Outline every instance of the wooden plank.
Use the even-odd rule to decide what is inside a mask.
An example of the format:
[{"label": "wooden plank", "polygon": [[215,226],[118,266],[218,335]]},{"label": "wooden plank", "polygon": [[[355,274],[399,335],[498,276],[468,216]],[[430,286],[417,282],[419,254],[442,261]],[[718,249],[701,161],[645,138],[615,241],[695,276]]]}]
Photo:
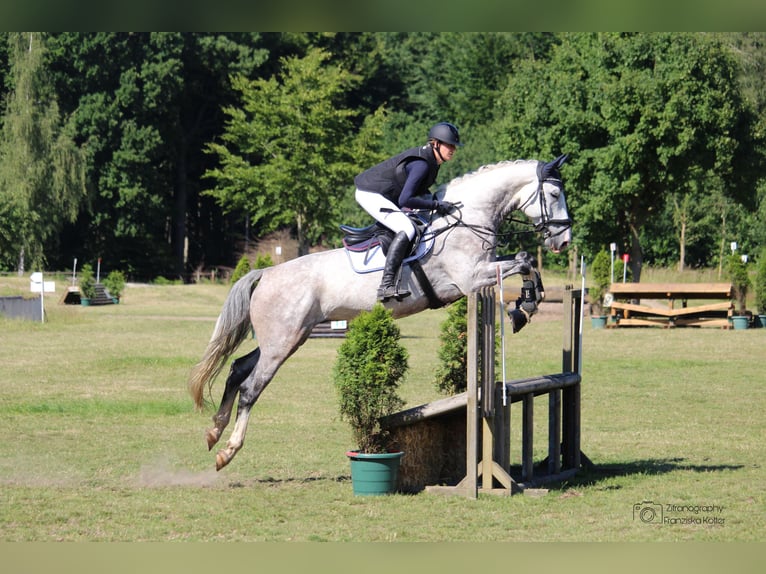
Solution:
[{"label": "wooden plank", "polygon": [[715,299],[731,298],[733,292],[732,285],[727,283],[611,283],[609,290],[615,298],[626,299]]},{"label": "wooden plank", "polygon": [[653,307],[637,304],[614,301],[611,306],[612,309],[628,311],[634,313],[653,316],[670,317],[676,317],[698,315],[715,312],[720,313],[726,313],[734,306],[729,302],[714,303],[674,309],[673,308]]},{"label": "wooden plank", "polygon": [[625,318],[619,320],[617,326],[655,326],[666,327],[671,326],[669,320],[660,318],[652,320],[653,319]]},{"label": "wooden plank", "polygon": [[577,384],[581,382],[581,376],[577,373],[561,373],[538,377],[534,377],[505,382],[507,396],[524,395],[530,393],[535,393],[546,392],[563,388]]},{"label": "wooden plank", "polygon": [[389,429],[409,425],[422,420],[449,413],[466,407],[467,399],[467,392],[463,392],[452,396],[421,405],[384,417],[380,419],[381,425],[385,428]]},{"label": "wooden plank", "polygon": [[676,319],[676,325],[679,326],[706,327],[718,327],[726,329],[730,328],[730,324],[728,319]]},{"label": "wooden plank", "polygon": [[611,305],[612,309],[624,310],[629,312],[668,317],[673,310],[666,308],[651,307],[644,305],[614,301]]}]

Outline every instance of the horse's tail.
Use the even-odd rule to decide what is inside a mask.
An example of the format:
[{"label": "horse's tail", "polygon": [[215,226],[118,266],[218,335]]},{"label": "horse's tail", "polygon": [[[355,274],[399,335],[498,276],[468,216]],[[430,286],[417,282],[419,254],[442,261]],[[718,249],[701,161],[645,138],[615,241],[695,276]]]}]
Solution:
[{"label": "horse's tail", "polygon": [[205,386],[211,388],[215,379],[222,369],[229,357],[251,332],[251,326],[249,314],[250,300],[253,291],[262,274],[263,269],[257,269],[250,272],[237,281],[230,291],[225,301],[214,330],[201,361],[193,368],[188,381],[188,387],[197,408],[202,409],[205,403],[203,394]]}]

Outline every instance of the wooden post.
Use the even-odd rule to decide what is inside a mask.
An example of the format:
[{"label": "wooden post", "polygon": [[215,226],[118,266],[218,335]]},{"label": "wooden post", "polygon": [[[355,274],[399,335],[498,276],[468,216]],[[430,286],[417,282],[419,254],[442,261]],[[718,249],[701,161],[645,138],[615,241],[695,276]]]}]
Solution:
[{"label": "wooden post", "polygon": [[[563,390],[562,423],[562,435],[564,467],[570,469],[578,469],[581,465],[580,452],[580,400],[581,396],[580,383]],[[581,363],[581,344],[578,334],[581,327],[580,322],[581,315],[580,310],[583,303],[583,294],[581,290],[572,290],[569,285],[565,292],[564,302],[565,324],[563,347],[562,372],[577,372]]]},{"label": "wooden post", "polygon": [[472,293],[468,296],[467,307],[467,390],[466,419],[466,476],[462,484],[465,489],[466,496],[470,498],[477,498],[478,494],[477,488],[478,480],[478,453],[477,449],[478,435],[478,339],[477,318],[478,314],[477,303],[478,298],[476,293]]},{"label": "wooden post", "polygon": [[548,469],[548,473],[552,475],[560,473],[561,467],[561,403],[562,391],[558,389],[549,392],[549,422]]},{"label": "wooden post", "polygon": [[522,399],[522,480],[527,481],[531,481],[534,475],[533,462],[533,439],[534,429],[533,425],[534,415],[534,397],[533,393],[526,393]]}]

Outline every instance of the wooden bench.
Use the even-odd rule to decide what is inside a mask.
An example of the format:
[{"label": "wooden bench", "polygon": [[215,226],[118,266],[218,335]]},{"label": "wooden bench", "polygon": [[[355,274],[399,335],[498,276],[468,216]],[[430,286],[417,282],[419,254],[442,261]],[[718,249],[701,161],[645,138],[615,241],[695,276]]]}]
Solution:
[{"label": "wooden bench", "polygon": [[[659,326],[666,327],[689,326],[708,326],[729,328],[730,324],[729,318],[733,313],[733,286],[727,283],[612,283],[608,292],[614,297],[609,306],[611,315],[610,326]],[[666,304],[645,304],[646,300],[651,301],[666,302]],[[690,300],[700,301],[697,305],[687,305]],[[680,301],[681,307],[675,306]]]}]

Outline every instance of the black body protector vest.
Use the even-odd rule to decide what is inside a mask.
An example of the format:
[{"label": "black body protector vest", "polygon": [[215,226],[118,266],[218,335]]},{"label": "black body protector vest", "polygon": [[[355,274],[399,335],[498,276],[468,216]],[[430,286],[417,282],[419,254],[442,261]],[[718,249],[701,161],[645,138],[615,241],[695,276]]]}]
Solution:
[{"label": "black body protector vest", "polygon": [[414,195],[426,194],[429,188],[435,181],[440,167],[434,155],[431,143],[420,147],[411,148],[376,165],[356,176],[354,180],[356,188],[363,191],[379,193],[397,205],[407,176],[405,168],[407,164],[415,159],[423,159],[428,163],[429,169],[427,178],[421,183],[420,187]]}]

